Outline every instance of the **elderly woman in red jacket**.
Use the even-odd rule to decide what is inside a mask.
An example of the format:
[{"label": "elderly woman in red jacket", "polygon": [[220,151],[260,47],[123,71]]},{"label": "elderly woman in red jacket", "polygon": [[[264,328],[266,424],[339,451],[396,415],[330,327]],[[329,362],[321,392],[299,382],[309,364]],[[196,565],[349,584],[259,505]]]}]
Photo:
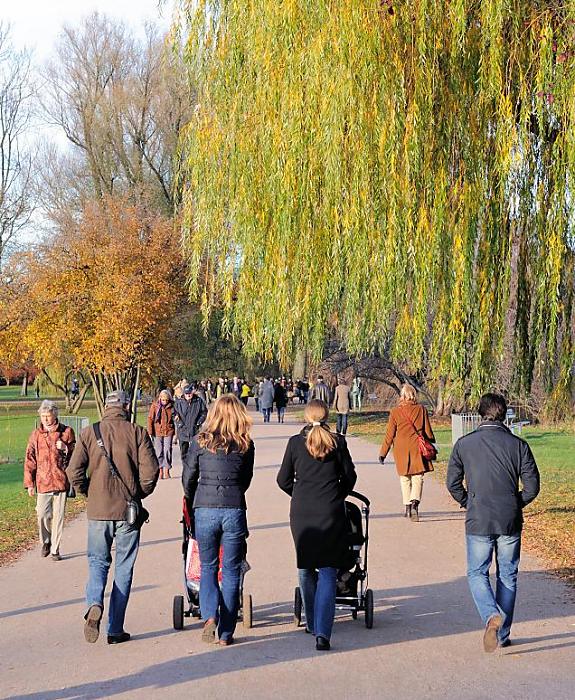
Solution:
[{"label": "elderly woman in red jacket", "polygon": [[39,408],[40,426],[32,432],[27,445],[24,467],[24,486],[30,497],[37,496],[36,508],[42,557],[47,557],[50,553],[53,561],[61,560],[59,549],[64,525],[65,507],[69,486],[65,471],[75,445],[74,430],[58,422],[58,409],[55,402],[44,400]]}]

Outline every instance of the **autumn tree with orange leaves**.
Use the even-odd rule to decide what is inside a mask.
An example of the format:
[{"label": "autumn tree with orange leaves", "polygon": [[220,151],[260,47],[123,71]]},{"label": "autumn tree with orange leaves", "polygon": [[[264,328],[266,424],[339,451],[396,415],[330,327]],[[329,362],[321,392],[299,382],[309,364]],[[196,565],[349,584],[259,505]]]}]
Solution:
[{"label": "autumn tree with orange leaves", "polygon": [[168,368],[175,353],[173,324],[184,297],[184,286],[181,282],[182,262],[178,239],[172,219],[152,214],[143,207],[110,196],[86,205],[79,219],[71,216],[56,234],[23,255],[16,266],[20,292],[10,305],[4,306],[0,328],[0,353],[23,360],[32,358],[37,367],[55,366],[80,372],[90,380],[99,413],[103,412],[105,393],[121,388],[133,397],[133,415],[139,386],[144,375],[152,376]]}]

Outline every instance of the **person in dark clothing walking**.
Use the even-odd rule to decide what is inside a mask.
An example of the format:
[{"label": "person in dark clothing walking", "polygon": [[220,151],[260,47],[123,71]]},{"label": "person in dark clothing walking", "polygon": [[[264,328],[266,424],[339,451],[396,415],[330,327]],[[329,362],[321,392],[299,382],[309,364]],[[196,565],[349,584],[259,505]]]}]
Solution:
[{"label": "person in dark clothing walking", "polygon": [[288,400],[285,378],[274,384],[274,401],[277,411],[278,423],[284,423],[285,412]]},{"label": "person in dark clothing walking", "polygon": [[[246,539],[248,535],[245,494],[252,481],[255,450],[250,436],[251,420],[246,407],[231,393],[222,396],[210,407],[204,428],[193,440],[185,457],[182,480],[185,496],[193,507],[196,539],[199,547],[201,569],[200,592],[200,608],[204,624],[202,639],[206,642],[214,642],[217,628],[220,645],[227,646],[233,643],[239,605],[241,564],[245,557]],[[218,584],[219,548],[223,548],[222,575],[221,590]]]},{"label": "person in dark clothing walking", "polygon": [[353,489],[357,478],[354,466],[344,437],[332,434],[326,422],[329,414],[327,405],[319,400],[310,400],[304,411],[305,428],[299,434],[290,438],[277,479],[278,486],[291,497],[290,514],[290,526],[295,545],[299,580],[306,620],[306,631],[316,635],[316,650],[329,650],[335,611],[337,570],[345,565],[348,553],[347,540],[347,525],[344,502],[346,497]]},{"label": "person in dark clothing walking", "polygon": [[191,441],[198,432],[207,415],[207,405],[198,393],[194,384],[189,384],[183,388],[183,397],[175,400],[175,417],[182,460],[185,458]]},{"label": "person in dark clothing walking", "polygon": [[[505,399],[498,394],[488,393],[481,398],[479,408],[483,421],[477,430],[459,439],[454,447],[448,466],[447,487],[451,495],[466,511],[467,577],[473,599],[485,626],[483,644],[485,652],[493,652],[499,646],[509,646],[515,604],[523,519],[522,509],[537,497],[540,487],[539,472],[529,445],[523,440],[513,435],[503,423],[507,410]],[[489,570],[495,554],[497,584],[495,594],[489,581]]]}]

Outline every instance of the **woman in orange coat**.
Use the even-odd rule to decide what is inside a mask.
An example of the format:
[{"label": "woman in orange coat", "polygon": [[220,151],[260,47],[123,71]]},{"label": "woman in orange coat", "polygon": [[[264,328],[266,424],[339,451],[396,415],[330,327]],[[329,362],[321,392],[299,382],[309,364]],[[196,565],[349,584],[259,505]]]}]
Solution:
[{"label": "woman in orange coat", "polygon": [[413,521],[419,521],[418,507],[421,501],[424,473],[434,470],[431,462],[423,457],[419,449],[418,432],[431,443],[436,442],[426,408],[416,401],[416,391],[411,385],[405,384],[401,389],[399,405],[391,410],[386,434],[380,449],[379,458],[382,464],[392,446],[397,472],[400,478],[403,501],[405,508],[405,517],[409,517]]}]

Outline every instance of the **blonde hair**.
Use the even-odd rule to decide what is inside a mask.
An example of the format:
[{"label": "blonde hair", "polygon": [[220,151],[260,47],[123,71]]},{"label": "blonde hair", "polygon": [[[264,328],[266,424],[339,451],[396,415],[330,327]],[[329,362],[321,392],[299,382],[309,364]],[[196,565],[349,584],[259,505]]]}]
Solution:
[{"label": "blonde hair", "polygon": [[202,430],[197,436],[199,446],[213,452],[223,448],[226,452],[237,451],[242,454],[248,451],[251,444],[250,430],[252,425],[252,420],[242,402],[233,394],[224,394],[213,403],[210,408]]},{"label": "blonde hair", "polygon": [[404,384],[401,389],[400,396],[400,401],[406,403],[416,403],[417,394],[416,390],[412,385],[408,384]]},{"label": "blonde hair", "polygon": [[312,399],[306,406],[304,410],[304,419],[311,427],[306,438],[306,447],[311,456],[316,459],[320,460],[335,449],[336,445],[336,441],[327,424],[326,424],[329,414],[328,406],[322,401],[318,399]]}]

